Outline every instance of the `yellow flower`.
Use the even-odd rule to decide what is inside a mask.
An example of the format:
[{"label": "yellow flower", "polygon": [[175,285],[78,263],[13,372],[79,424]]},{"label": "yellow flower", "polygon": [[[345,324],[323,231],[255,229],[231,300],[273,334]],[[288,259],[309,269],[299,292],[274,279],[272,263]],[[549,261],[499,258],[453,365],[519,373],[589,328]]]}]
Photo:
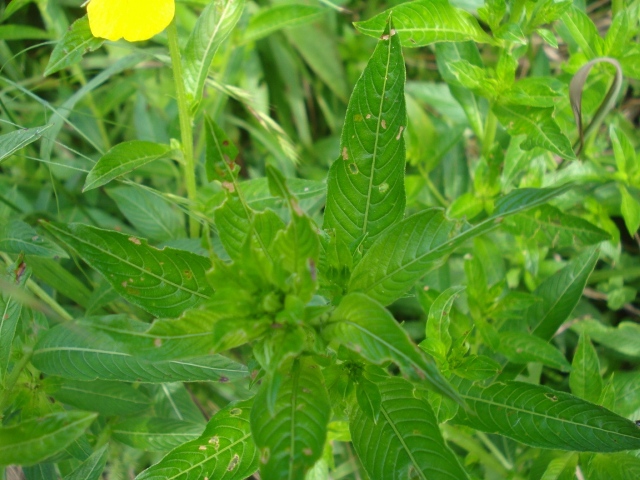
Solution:
[{"label": "yellow flower", "polygon": [[90,0],[87,9],[91,31],[94,36],[114,41],[123,38],[129,42],[146,40],[163,31],[173,19],[175,12],[175,0]]}]

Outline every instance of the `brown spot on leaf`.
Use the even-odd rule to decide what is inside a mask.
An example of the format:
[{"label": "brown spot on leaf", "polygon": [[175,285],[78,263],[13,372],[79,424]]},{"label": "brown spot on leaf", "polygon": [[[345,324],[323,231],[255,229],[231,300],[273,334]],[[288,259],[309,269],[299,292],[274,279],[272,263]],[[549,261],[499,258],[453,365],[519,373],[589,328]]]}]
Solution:
[{"label": "brown spot on leaf", "polygon": [[349,159],[348,152],[346,147],[343,147],[342,153],[342,157],[345,161]]},{"label": "brown spot on leaf", "polygon": [[158,338],[154,339],[154,346],[157,347],[161,347],[162,345],[162,339]]},{"label": "brown spot on leaf", "polygon": [[231,460],[227,469],[228,471],[232,471],[233,470],[238,466],[240,459],[241,458],[237,455],[239,454],[234,454],[233,458]]},{"label": "brown spot on leaf", "polygon": [[381,125],[384,130],[385,128],[386,130],[387,126],[386,120],[382,119],[381,121]]},{"label": "brown spot on leaf", "polygon": [[400,140],[401,137],[405,127],[404,126],[400,126],[399,131],[396,137],[395,136],[396,140]]},{"label": "brown spot on leaf", "polygon": [[141,240],[135,237],[129,237],[128,240],[133,243],[137,245],[141,245]]}]

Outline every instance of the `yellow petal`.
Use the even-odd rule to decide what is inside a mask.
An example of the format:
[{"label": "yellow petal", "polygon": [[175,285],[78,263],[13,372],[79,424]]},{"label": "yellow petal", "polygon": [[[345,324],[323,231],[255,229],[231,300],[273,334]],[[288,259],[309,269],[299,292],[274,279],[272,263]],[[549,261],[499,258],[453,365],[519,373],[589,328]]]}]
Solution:
[{"label": "yellow petal", "polygon": [[175,0],[91,0],[87,7],[89,21],[92,34],[97,37],[115,41],[121,38],[131,42],[146,40],[163,31],[173,19],[175,11]]}]

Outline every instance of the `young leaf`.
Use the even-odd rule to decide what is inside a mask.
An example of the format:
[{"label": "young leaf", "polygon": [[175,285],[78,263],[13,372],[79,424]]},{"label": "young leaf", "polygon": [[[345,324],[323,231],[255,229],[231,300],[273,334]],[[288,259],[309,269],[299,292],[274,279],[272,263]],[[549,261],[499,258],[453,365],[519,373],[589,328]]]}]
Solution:
[{"label": "young leaf", "polygon": [[539,147],[552,152],[567,160],[572,160],[576,158],[569,140],[563,133],[554,119],[554,108],[544,108],[516,105],[496,105],[492,109],[511,136],[526,135],[525,139],[521,144],[522,150],[528,150]]},{"label": "young leaf", "polygon": [[621,203],[621,212],[627,228],[630,234],[631,235],[635,235],[640,227],[640,200],[633,196],[631,194],[626,186],[620,186],[620,193],[622,198]]},{"label": "young leaf", "polygon": [[36,141],[43,136],[43,135],[52,124],[48,124],[40,127],[20,129],[0,136],[0,163],[7,158],[26,146]]},{"label": "young leaf", "polygon": [[238,154],[238,149],[229,139],[224,131],[216,124],[212,118],[205,116],[206,152],[205,164],[208,181],[218,180],[232,183],[237,176],[238,170],[237,166],[234,162]]},{"label": "young leaf", "polygon": [[365,251],[383,231],[403,217],[406,199],[404,185],[405,145],[402,133],[407,124],[404,93],[405,75],[405,66],[398,37],[388,23],[385,32],[355,87],[349,103],[340,146],[340,158],[331,166],[327,182],[327,202],[324,214],[324,228],[335,230],[337,239],[348,244],[361,243]]},{"label": "young leaf", "polygon": [[198,104],[201,100],[206,79],[215,54],[218,49],[234,29],[242,14],[245,4],[245,0],[229,0],[223,3],[212,1],[205,8],[201,14],[189,38],[184,55],[185,69],[184,68],[185,83],[193,104]]},{"label": "young leaf", "polygon": [[151,162],[164,158],[168,158],[174,152],[170,146],[146,141],[139,141],[135,140],[118,144],[113,147],[101,157],[88,174],[83,188],[83,192],[97,188],[110,182],[116,178],[132,171]]},{"label": "young leaf", "polygon": [[465,388],[461,387],[461,395],[470,407],[468,411],[461,409],[454,421],[481,431],[501,434],[524,444],[536,447],[563,450],[590,452],[613,452],[640,448],[640,428],[630,421],[602,407],[592,404],[566,393],[553,390],[547,387],[518,382],[494,383],[486,388],[469,384]]},{"label": "young leaf", "polygon": [[72,442],[82,435],[89,426],[96,418],[97,414],[77,411],[51,414],[40,418],[34,418],[9,427],[0,427],[0,465],[31,465],[39,462],[63,450]]},{"label": "young leaf", "polygon": [[243,480],[250,476],[257,470],[259,462],[258,450],[251,436],[250,417],[253,410],[253,399],[230,404],[215,414],[200,437],[176,448],[169,453],[159,462],[137,476],[135,480],[199,480],[207,478],[223,480]]},{"label": "young leaf", "polygon": [[265,6],[256,14],[251,19],[244,33],[244,41],[247,42],[258,40],[284,28],[304,24],[320,18],[325,11],[322,7],[313,5],[295,4]]},{"label": "young leaf", "polygon": [[0,220],[0,251],[8,253],[32,255],[51,258],[68,258],[66,252],[60,248],[57,244],[38,234],[35,229],[28,224],[18,219],[14,219],[5,223]]},{"label": "young leaf", "polygon": [[151,417],[143,417],[126,420],[113,425],[112,432],[113,438],[134,448],[147,451],[167,451],[178,447],[201,436],[205,427],[202,423],[194,423],[181,420]]},{"label": "young leaf", "polygon": [[356,387],[356,398],[361,412],[365,414],[369,419],[376,423],[378,422],[381,406],[382,398],[378,386],[369,380],[361,376]]},{"label": "young leaf", "polygon": [[83,462],[72,472],[65,476],[63,480],[99,480],[101,477],[108,458],[108,445],[106,445],[97,450],[88,458]]},{"label": "young leaf", "polygon": [[320,457],[323,451],[331,409],[328,396],[319,367],[309,359],[295,359],[282,370],[284,377],[278,388],[273,411],[267,408],[269,392],[266,381],[255,399],[251,415],[251,430],[255,441],[261,452],[260,474],[263,479],[293,479],[304,478],[305,474]]},{"label": "young leaf", "polygon": [[40,370],[48,374],[74,380],[92,381],[98,379],[134,382],[157,383],[180,381],[207,381],[228,380],[241,377],[246,375],[246,368],[225,357],[218,355],[195,356],[187,354],[178,355],[170,350],[165,350],[162,355],[155,355],[151,352],[144,355],[136,355],[135,348],[136,344],[129,346],[115,340],[110,336],[96,329],[90,329],[80,324],[66,323],[49,330],[40,337],[34,349],[32,363]]},{"label": "young leaf", "polygon": [[360,291],[382,303],[388,304],[400,297],[414,285],[416,281],[445,260],[447,255],[453,250],[467,240],[496,228],[504,217],[518,213],[542,204],[566,191],[566,186],[553,189],[523,189],[515,190],[499,200],[492,216],[478,224],[466,229],[459,229],[457,224],[447,219],[441,211],[433,209],[427,210],[409,217],[379,237],[353,271],[349,285],[349,291]]},{"label": "young leaf", "polygon": [[445,363],[452,341],[449,331],[449,313],[457,296],[463,291],[465,287],[457,286],[449,288],[437,297],[431,306],[428,316],[425,333],[425,339],[419,346],[441,363]]},{"label": "young leaf", "polygon": [[568,371],[572,369],[563,354],[545,340],[527,333],[515,332],[504,332],[500,334],[500,353],[504,354],[510,362],[521,364],[525,364],[529,362],[538,362],[550,367],[563,371]]},{"label": "young leaf", "polygon": [[451,6],[447,0],[418,0],[411,2],[403,3],[368,20],[355,23],[356,28],[362,33],[375,37],[380,37],[383,33],[387,19],[392,13],[395,30],[399,33],[403,47],[418,47],[440,42],[460,42],[471,40],[481,43],[493,43],[492,39],[482,30],[473,16],[461,9]]},{"label": "young leaf", "polygon": [[344,297],[332,316],[326,334],[333,340],[339,341],[373,363],[379,364],[389,360],[396,362],[407,374],[425,380],[438,392],[459,402],[459,398],[454,390],[440,373],[432,361],[427,360],[390,313],[381,304],[361,293],[353,293]]},{"label": "young leaf", "polygon": [[50,75],[80,62],[86,53],[96,50],[102,46],[104,39],[98,38],[93,36],[90,29],[88,18],[84,16],[73,23],[53,50],[47,66],[44,73],[44,77]]},{"label": "young leaf", "polygon": [[597,353],[590,341],[588,334],[584,333],[580,335],[579,340],[572,363],[572,370],[569,378],[569,382],[571,393],[592,403],[598,403],[603,389],[603,383],[600,371],[600,365]]},{"label": "young leaf", "polygon": [[212,292],[206,279],[205,273],[210,267],[210,261],[204,257],[185,251],[169,248],[159,249],[149,246],[146,240],[142,240],[128,235],[79,224],[66,225],[51,223],[43,223],[44,227],[79,254],[89,265],[98,270],[120,295],[154,315],[164,317],[177,317],[185,310],[196,305],[209,297]]},{"label": "young leaf", "polygon": [[59,402],[76,407],[81,410],[97,412],[106,415],[112,415],[116,416],[137,414],[151,407],[150,398],[139,390],[134,388],[130,385],[122,382],[98,381],[89,382],[57,379],[53,379],[46,384],[45,391]]},{"label": "young leaf", "polygon": [[563,268],[540,284],[533,293],[542,300],[533,305],[526,311],[525,318],[534,335],[546,340],[550,340],[558,329],[569,317],[581,297],[587,281],[594,268],[599,256],[599,251],[595,248],[589,248],[570,262]]},{"label": "young leaf", "polygon": [[373,479],[398,480],[412,478],[424,480],[429,479],[441,479],[460,480],[469,478],[456,457],[444,442],[435,416],[428,402],[415,394],[413,385],[401,378],[382,377],[377,383],[381,396],[380,415],[376,424],[370,416],[358,408],[353,407],[350,417],[349,427],[354,447],[369,477]]}]

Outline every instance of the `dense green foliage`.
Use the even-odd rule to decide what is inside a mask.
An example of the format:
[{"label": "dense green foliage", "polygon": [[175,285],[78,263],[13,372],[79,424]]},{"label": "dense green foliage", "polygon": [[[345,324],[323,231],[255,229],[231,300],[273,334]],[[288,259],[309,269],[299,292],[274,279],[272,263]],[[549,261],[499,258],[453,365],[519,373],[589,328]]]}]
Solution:
[{"label": "dense green foliage", "polygon": [[422,0],[415,1],[243,0],[178,0],[175,21],[166,31],[145,43],[107,42],[93,38],[79,0],[13,0],[0,8],[0,479],[245,479],[279,480],[398,479],[640,479],[640,234],[640,0],[586,3],[582,0]]}]

